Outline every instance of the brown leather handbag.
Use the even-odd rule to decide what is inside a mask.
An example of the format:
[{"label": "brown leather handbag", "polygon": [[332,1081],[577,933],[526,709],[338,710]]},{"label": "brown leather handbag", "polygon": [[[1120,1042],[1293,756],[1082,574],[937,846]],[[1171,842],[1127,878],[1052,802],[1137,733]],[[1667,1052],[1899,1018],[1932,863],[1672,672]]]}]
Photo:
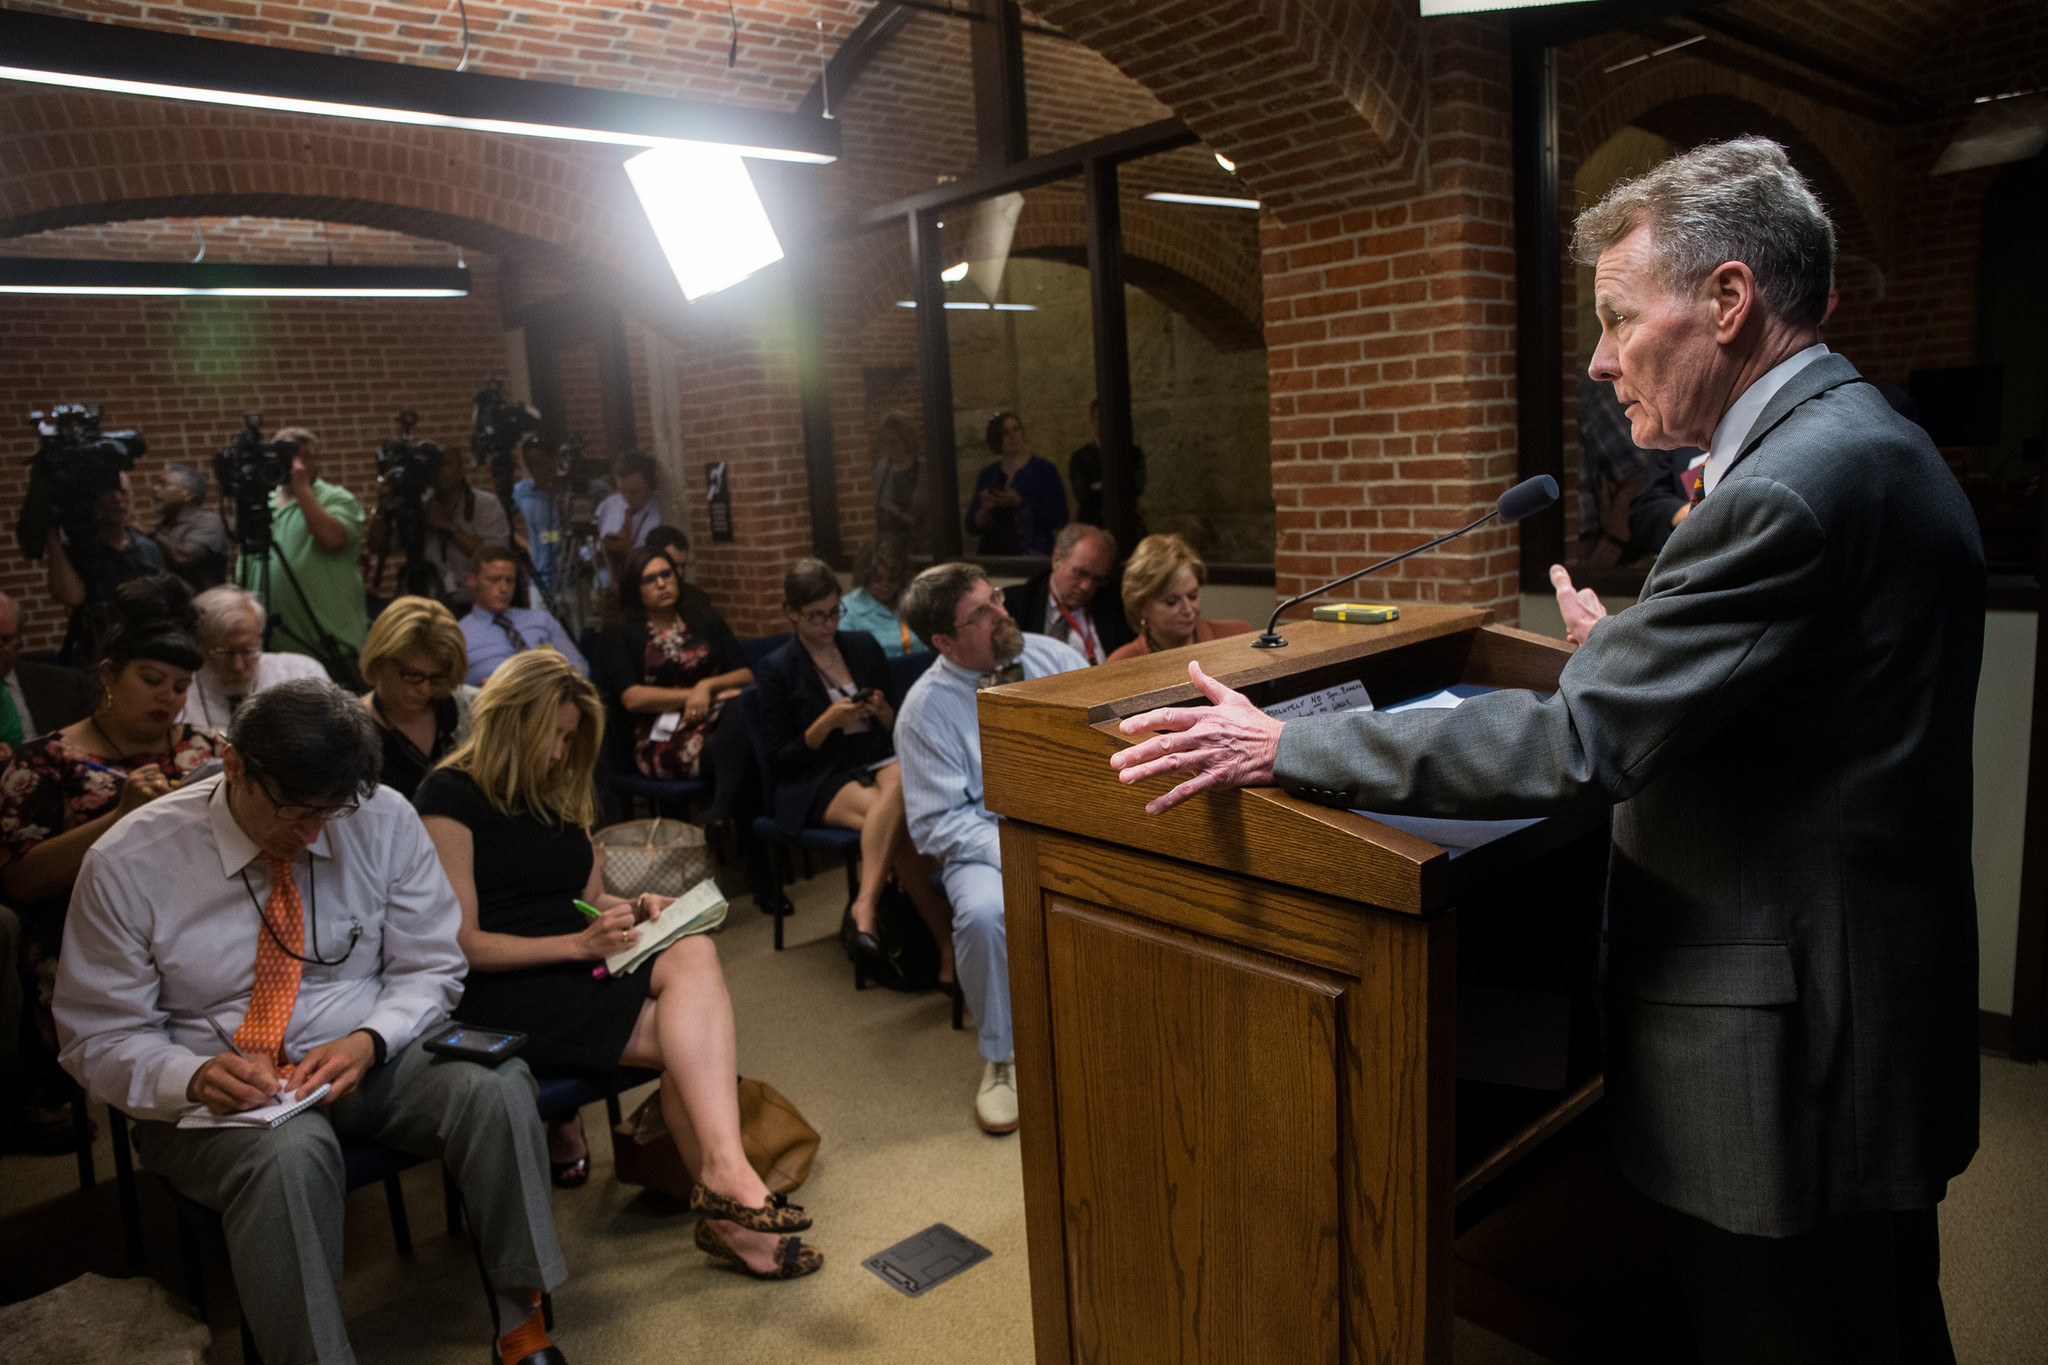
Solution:
[{"label": "brown leather handbag", "polygon": [[[763,1080],[740,1078],[738,1095],[743,1146],[749,1161],[771,1192],[786,1194],[800,1187],[807,1178],[821,1138],[791,1102]],[[621,1182],[646,1186],[687,1202],[696,1177],[686,1168],[663,1120],[656,1092],[614,1129],[615,1175]]]}]

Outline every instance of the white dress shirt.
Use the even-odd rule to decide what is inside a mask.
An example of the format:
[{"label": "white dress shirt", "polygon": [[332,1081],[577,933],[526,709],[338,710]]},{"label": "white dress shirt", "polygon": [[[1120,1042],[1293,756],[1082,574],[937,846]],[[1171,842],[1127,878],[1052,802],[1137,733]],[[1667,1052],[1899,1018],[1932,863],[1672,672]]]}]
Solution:
[{"label": "white dress shirt", "polygon": [[[630,547],[637,548],[644,545],[647,534],[663,522],[658,492],[651,496],[637,514],[631,510],[623,494],[613,493],[599,502],[594,513],[598,536],[624,535]],[[599,587],[611,587],[612,579],[608,565],[601,562],[594,579]]]},{"label": "white dress shirt", "polygon": [[1070,613],[1078,632],[1070,624],[1056,593],[1049,589],[1042,633],[1052,639],[1067,644],[1083,655],[1086,663],[1093,665],[1104,661],[1106,653],[1102,646],[1100,635],[1092,616],[1092,603]]},{"label": "white dress shirt", "polygon": [[[977,700],[981,676],[940,657],[932,662],[910,690],[899,710],[893,737],[899,757],[908,829],[917,850],[947,866],[963,860],[1001,866],[996,818],[984,805]],[[1086,660],[1068,644],[1027,631],[1021,658],[1027,680],[1088,667]]]},{"label": "white dress shirt", "polygon": [[[180,719],[187,723],[224,732],[233,714],[235,698],[227,693],[208,666],[193,675]],[[288,680],[311,677],[326,680],[329,675],[318,661],[301,654],[266,652],[260,655],[256,670],[246,690],[238,694],[241,701],[266,688]]]},{"label": "white dress shirt", "polygon": [[[193,1109],[185,1090],[201,1064],[225,1050],[207,1019],[232,1036],[247,1010],[254,985],[260,905],[267,905],[273,877],[227,807],[224,778],[218,776],[185,786],[131,813],[100,838],[84,857],[67,918],[53,1003],[63,1064],[95,1097],[138,1117],[171,1120]],[[381,786],[356,814],[330,822],[310,851],[292,864],[307,918],[303,955],[341,961],[331,967],[307,961],[282,1045],[289,1060],[364,1027],[375,1031],[394,1053],[454,1008],[467,964],[457,945],[459,905],[417,814],[397,792]]]},{"label": "white dress shirt", "polygon": [[1827,345],[1818,343],[1792,355],[1765,373],[1737,398],[1717,425],[1710,441],[1702,476],[1706,493],[1711,493],[1732,464],[1747,441],[1756,422],[1777,392],[1810,363],[1830,353]]}]

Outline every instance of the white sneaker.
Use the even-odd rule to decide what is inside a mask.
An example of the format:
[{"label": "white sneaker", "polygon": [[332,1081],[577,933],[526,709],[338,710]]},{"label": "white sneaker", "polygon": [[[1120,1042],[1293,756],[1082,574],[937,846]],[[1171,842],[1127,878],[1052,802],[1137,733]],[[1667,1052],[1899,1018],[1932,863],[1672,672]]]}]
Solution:
[{"label": "white sneaker", "polygon": [[986,1062],[975,1105],[977,1124],[984,1132],[997,1135],[1012,1133],[1019,1127],[1019,1120],[1014,1059],[998,1062]]}]

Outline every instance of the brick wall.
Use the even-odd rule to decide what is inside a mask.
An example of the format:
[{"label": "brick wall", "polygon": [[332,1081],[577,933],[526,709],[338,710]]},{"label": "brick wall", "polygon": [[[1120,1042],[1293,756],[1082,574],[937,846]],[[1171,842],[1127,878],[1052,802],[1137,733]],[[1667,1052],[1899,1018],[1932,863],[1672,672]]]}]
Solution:
[{"label": "brick wall", "polygon": [[[495,262],[471,256],[475,288],[468,298],[440,300],[303,300],[9,297],[0,300],[0,411],[15,417],[55,401],[104,402],[109,426],[139,428],[150,449],[136,470],[138,525],[154,525],[146,481],[165,463],[176,459],[210,471],[211,454],[235,435],[244,408],[261,408],[268,431],[291,421],[309,427],[321,438],[327,476],[369,503],[374,498],[374,454],[401,406],[419,411],[421,435],[464,450],[471,398],[481,379],[503,369],[503,351],[495,303]],[[0,585],[24,606],[25,649],[53,649],[62,637],[64,613],[45,591],[43,565],[20,556],[10,527],[0,528]],[[0,507],[19,509],[26,486],[25,460],[0,460]],[[18,424],[9,446],[22,458],[33,450],[33,433]]]}]

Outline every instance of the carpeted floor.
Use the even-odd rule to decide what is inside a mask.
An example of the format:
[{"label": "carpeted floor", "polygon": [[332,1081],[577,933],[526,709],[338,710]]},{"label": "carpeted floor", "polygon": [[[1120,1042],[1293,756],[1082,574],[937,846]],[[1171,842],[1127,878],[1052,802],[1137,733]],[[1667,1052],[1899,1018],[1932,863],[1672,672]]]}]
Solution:
[{"label": "carpeted floor", "polygon": [[[600,1107],[589,1109],[595,1159],[590,1185],[556,1195],[557,1228],[573,1275],[555,1295],[559,1343],[573,1362],[689,1359],[710,1365],[805,1361],[1026,1365],[1032,1352],[1017,1141],[985,1137],[973,1126],[970,1101],[981,1069],[971,1032],[952,1033],[944,997],[855,991],[834,937],[845,889],[835,868],[793,890],[801,911],[788,922],[788,951],[773,953],[768,922],[741,899],[719,943],[740,1021],[741,1070],[772,1082],[802,1109],[824,1136],[812,1178],[798,1196],[818,1220],[812,1238],[829,1257],[820,1275],[791,1284],[760,1284],[716,1268],[690,1245],[691,1218],[673,1202],[612,1182]],[[1945,1285],[1959,1358],[1968,1365],[2048,1361],[2048,1070],[1986,1059],[1983,1151],[1944,1207]],[[359,1190],[349,1202],[345,1305],[360,1358],[386,1365],[477,1365],[488,1327],[468,1242],[442,1232],[437,1167],[424,1166],[405,1180],[416,1247],[410,1259],[396,1257],[380,1191]],[[89,1269],[122,1274],[105,1134],[100,1135],[100,1190],[79,1195],[71,1157],[0,1159],[0,1289],[10,1298],[39,1292]],[[991,1248],[994,1257],[916,1300],[901,1296],[860,1265],[862,1259],[938,1221]],[[1540,1358],[1468,1323],[1459,1322],[1455,1355],[1462,1365],[1522,1365]],[[151,1270],[176,1286],[175,1238],[166,1207],[153,1194],[145,1207]],[[235,1359],[231,1329],[211,1358]]]}]

